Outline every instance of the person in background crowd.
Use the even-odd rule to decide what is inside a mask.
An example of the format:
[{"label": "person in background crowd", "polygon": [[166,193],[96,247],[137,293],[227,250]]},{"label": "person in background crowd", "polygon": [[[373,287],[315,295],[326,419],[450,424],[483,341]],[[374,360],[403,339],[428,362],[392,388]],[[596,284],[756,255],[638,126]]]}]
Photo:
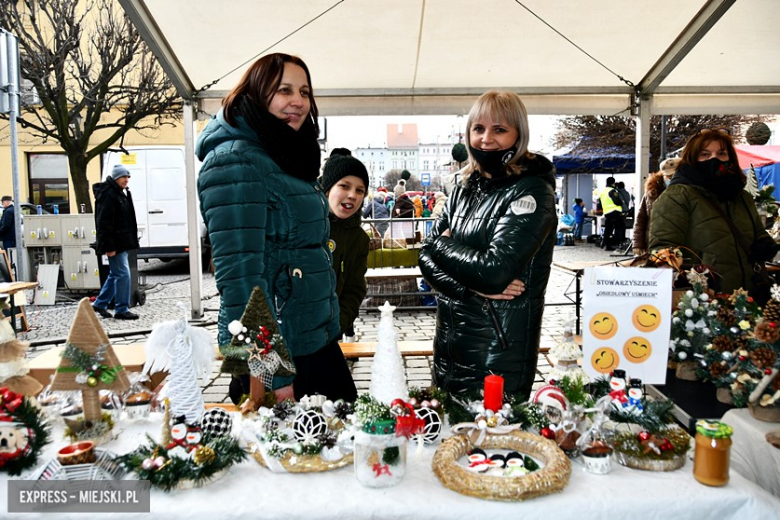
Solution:
[{"label": "person in background crowd", "polygon": [[138,315],[129,311],[131,300],[131,273],[128,258],[128,251],[139,248],[136,217],[131,193],[128,188],[130,173],[122,164],[114,166],[112,171],[103,183],[95,185],[95,216],[97,247],[97,254],[108,256],[109,274],[93,305],[93,309],[104,318],[113,317],[107,309],[113,299],[115,307],[113,318],[121,320],[137,320]]},{"label": "person in background crowd", "polygon": [[632,201],[633,197],[625,188],[625,182],[617,182],[615,186],[616,190],[617,190],[621,200],[621,206],[624,213],[630,213],[632,209],[633,205]]},{"label": "person in background crowd", "polygon": [[367,291],[365,275],[367,270],[369,247],[369,237],[363,229],[360,211],[369,181],[368,173],[362,162],[350,155],[331,155],[324,168],[320,183],[329,203],[330,209],[330,240],[329,245],[333,259],[333,266],[336,276],[336,293],[338,297],[340,313],[340,326],[346,342],[354,341],[355,334],[353,324],[359,313],[359,309]]},{"label": "person in background crowd", "polygon": [[[747,179],[739,167],[738,158],[730,135],[726,131],[705,129],[688,139],[681,156],[681,162],[669,185],[655,202],[651,213],[649,247],[651,252],[660,249],[680,247],[684,257],[684,269],[700,263],[710,266],[715,274],[711,289],[728,294],[741,287],[751,292],[758,281],[755,266],[774,258],[779,247],[766,231],[758,213],[752,196],[744,188]],[[768,300],[768,285],[765,294],[752,294],[757,301]]]},{"label": "person in background crowd", "polygon": [[[341,335],[335,277],[328,248],[329,236],[328,202],[317,182],[320,165],[320,150],[318,142],[318,113],[308,67],[299,57],[274,52],[256,60],[222,102],[222,108],[201,133],[196,146],[196,154],[202,162],[198,182],[200,205],[212,247],[216,283],[221,299],[218,326],[218,345],[228,346],[232,338],[227,326],[231,321],[240,319],[254,286],[265,291],[268,304],[279,320],[281,334],[295,364],[295,377],[274,376],[271,389],[279,400],[320,394],[332,399],[354,400],[358,394],[338,342]],[[247,364],[235,363],[222,368],[233,373],[230,389],[230,399],[237,403],[243,393],[250,396],[249,408],[258,406],[262,383],[259,378],[250,378]]]},{"label": "person in background crowd", "polygon": [[598,192],[599,197],[603,210],[603,214],[605,218],[605,228],[602,242],[602,246],[608,251],[614,251],[617,245],[625,239],[625,223],[622,213],[623,209],[621,206],[622,202],[619,193],[615,188],[615,180],[613,176],[606,179],[606,187]]},{"label": "person in background crowd", "polygon": [[377,191],[364,209],[362,214],[363,218],[367,218],[374,219],[373,225],[382,238],[383,237],[387,228],[389,225],[390,211],[385,203],[386,192]]},{"label": "person in background crowd", "polygon": [[574,203],[572,207],[574,214],[575,224],[573,233],[575,240],[580,241],[582,240],[582,231],[585,218],[587,214],[585,207],[584,201],[580,198],[575,198]]},{"label": "person in background crowd", "polygon": [[434,196],[435,200],[434,205],[431,216],[437,219],[441,215],[444,210],[446,204],[447,196],[442,192],[436,192]]},{"label": "person in background crowd", "polygon": [[3,249],[7,252],[16,245],[15,219],[13,197],[6,195],[1,198],[3,210],[2,216],[0,218],[0,240],[2,241]]},{"label": "person in background crowd", "polygon": [[397,182],[396,186],[394,188],[394,192],[396,200],[407,191],[406,189],[406,185],[412,174],[407,170],[403,170],[401,174],[401,178]]},{"label": "person in background crowd", "polygon": [[421,198],[419,195],[415,195],[412,199],[412,202],[414,206],[414,214],[416,218],[422,217],[424,206]]},{"label": "person in background crowd", "polygon": [[398,197],[393,207],[392,214],[392,218],[413,218],[415,214],[415,208],[414,204],[407,194],[403,194]]},{"label": "person in background crowd", "polygon": [[484,386],[484,377],[491,373],[504,376],[504,391],[523,401],[529,397],[535,376],[545,292],[549,277],[556,238],[555,180],[552,162],[528,151],[529,133],[527,112],[519,96],[510,92],[489,91],[478,98],[470,110],[466,127],[469,160],[460,184],[454,188],[441,215],[436,221],[420,252],[419,263],[424,279],[439,293],[434,348],[434,383],[452,395],[477,393]]},{"label": "person in background crowd", "polygon": [[636,220],[633,229],[633,252],[635,256],[640,256],[648,253],[648,243],[651,212],[654,203],[665,189],[673,177],[681,161],[681,158],[670,158],[661,163],[659,172],[650,175],[647,179],[645,185],[645,191],[636,214]]}]

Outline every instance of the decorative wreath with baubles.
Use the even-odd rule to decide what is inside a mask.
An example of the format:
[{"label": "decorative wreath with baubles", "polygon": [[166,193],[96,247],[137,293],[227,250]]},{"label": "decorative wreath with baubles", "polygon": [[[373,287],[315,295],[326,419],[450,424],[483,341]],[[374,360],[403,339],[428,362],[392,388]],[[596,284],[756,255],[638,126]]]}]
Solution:
[{"label": "decorative wreath with baubles", "polygon": [[147,435],[148,443],[118,459],[123,465],[134,472],[139,480],[149,480],[152,485],[167,492],[178,488],[200,487],[218,478],[233,465],[242,462],[246,457],[246,451],[240,447],[238,440],[231,435],[230,416],[222,410],[216,408],[206,412],[198,424],[188,424],[184,416],[174,418],[171,425],[163,430],[163,438],[160,444]]},{"label": "decorative wreath with baubles", "polygon": [[31,400],[23,395],[11,391],[6,387],[1,387],[0,392],[0,472],[6,472],[13,476],[19,475],[25,470],[36,464],[42,448],[50,439],[50,431],[45,422],[41,409],[32,404]]},{"label": "decorative wreath with baubles", "polygon": [[246,421],[243,436],[248,443],[253,457],[262,465],[276,472],[306,472],[325,471],[352,463],[352,432],[345,427],[353,412],[352,405],[342,400],[332,401],[321,395],[305,396],[297,403],[287,399],[270,407],[261,406],[258,411],[258,417],[251,421]]}]

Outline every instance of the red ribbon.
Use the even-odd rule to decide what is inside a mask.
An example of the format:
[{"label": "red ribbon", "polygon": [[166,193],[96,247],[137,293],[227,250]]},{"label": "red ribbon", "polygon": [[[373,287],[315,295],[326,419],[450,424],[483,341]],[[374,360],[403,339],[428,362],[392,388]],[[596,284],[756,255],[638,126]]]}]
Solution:
[{"label": "red ribbon", "polygon": [[410,414],[406,415],[400,415],[396,417],[396,436],[404,436],[408,438],[412,435],[422,432],[425,426],[425,420],[417,418],[414,408],[411,404],[405,402],[401,399],[396,399],[391,402],[391,408],[398,406],[406,408]]},{"label": "red ribbon", "polygon": [[392,476],[392,473],[390,471],[389,465],[385,464],[375,463],[372,468],[376,475],[374,476],[378,477],[383,473],[389,475],[387,476]]}]

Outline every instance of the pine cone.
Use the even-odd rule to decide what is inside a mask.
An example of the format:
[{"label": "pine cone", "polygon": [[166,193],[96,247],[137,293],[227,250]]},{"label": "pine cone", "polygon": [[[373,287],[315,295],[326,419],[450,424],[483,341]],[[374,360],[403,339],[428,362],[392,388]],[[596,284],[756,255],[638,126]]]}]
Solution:
[{"label": "pine cone", "polygon": [[780,323],[780,302],[771,299],[767,304],[764,309],[763,315],[765,320],[772,322]]},{"label": "pine cone", "polygon": [[749,344],[748,339],[744,336],[740,336],[742,337],[739,337],[734,340],[736,347],[735,351],[742,350],[747,350]]},{"label": "pine cone", "polygon": [[773,344],[780,339],[780,327],[777,322],[769,321],[766,319],[761,319],[756,325],[754,332],[755,338],[764,343]]},{"label": "pine cone", "polygon": [[709,367],[709,371],[711,375],[713,380],[718,379],[723,376],[728,372],[728,366],[725,361],[713,362]]},{"label": "pine cone", "polygon": [[736,325],[736,318],[732,312],[731,309],[724,306],[722,306],[718,309],[716,317],[726,328],[730,328]]},{"label": "pine cone", "polygon": [[771,368],[774,364],[776,356],[773,350],[768,347],[759,347],[750,352],[750,357],[751,361],[757,368],[762,369]]},{"label": "pine cone", "polygon": [[730,352],[734,351],[734,347],[736,346],[732,340],[726,336],[718,336],[712,340],[712,344],[713,348],[719,352]]}]

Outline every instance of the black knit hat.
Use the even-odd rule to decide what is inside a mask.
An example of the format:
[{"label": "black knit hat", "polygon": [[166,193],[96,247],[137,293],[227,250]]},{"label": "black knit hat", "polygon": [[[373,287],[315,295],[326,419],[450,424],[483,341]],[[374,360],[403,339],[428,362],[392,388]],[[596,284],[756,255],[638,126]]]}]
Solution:
[{"label": "black knit hat", "polygon": [[354,176],[360,178],[364,183],[367,190],[369,185],[369,177],[366,169],[362,162],[353,156],[341,155],[331,155],[328,159],[324,167],[322,176],[319,180],[324,192],[329,191],[333,185],[343,178],[349,176]]}]

